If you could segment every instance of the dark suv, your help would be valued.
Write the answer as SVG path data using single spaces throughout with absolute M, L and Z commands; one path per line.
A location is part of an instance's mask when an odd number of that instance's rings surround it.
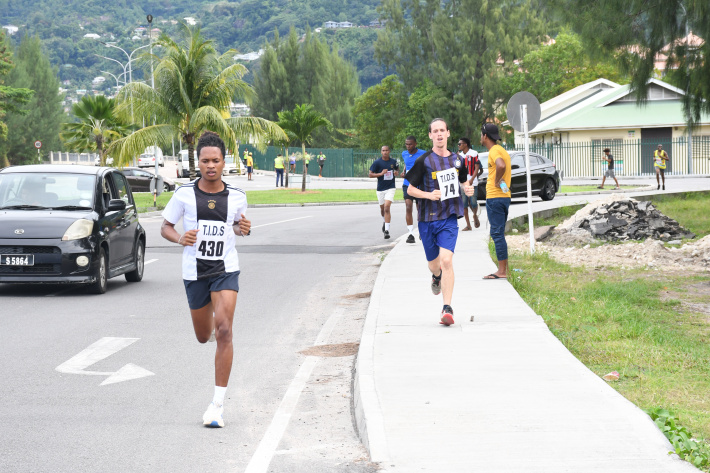
M 105 167 L 54 165 L 29 165 L 0 169 L 0 283 L 87 283 L 90 292 L 100 294 L 106 291 L 107 279 L 124 274 L 128 282 L 142 281 L 146 238 L 144 228 L 139 224 L 136 206 L 125 176 L 118 170 Z

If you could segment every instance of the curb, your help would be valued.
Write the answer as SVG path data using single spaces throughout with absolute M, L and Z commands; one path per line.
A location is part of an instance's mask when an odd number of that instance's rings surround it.
M 609 194 L 632 193 L 639 192 L 643 192 L 647 191 L 656 190 L 654 185 L 632 189 L 609 190 L 589 191 L 578 192 L 558 193 L 555 195 L 560 196 L 573 196 L 586 195 Z

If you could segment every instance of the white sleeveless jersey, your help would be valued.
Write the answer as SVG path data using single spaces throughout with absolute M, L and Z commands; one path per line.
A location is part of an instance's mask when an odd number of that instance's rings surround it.
M 245 192 L 239 188 L 226 184 L 224 191 L 217 193 L 206 193 L 198 188 L 199 179 L 177 188 L 162 214 L 163 218 L 173 224 L 177 224 L 182 217 L 184 230 L 198 229 L 197 242 L 192 246 L 184 246 L 182 265 L 183 280 L 195 280 L 217 276 L 229 272 L 239 271 L 238 255 L 235 245 L 236 239 L 232 226 L 241 219 L 242 214 L 246 215 L 247 201 Z

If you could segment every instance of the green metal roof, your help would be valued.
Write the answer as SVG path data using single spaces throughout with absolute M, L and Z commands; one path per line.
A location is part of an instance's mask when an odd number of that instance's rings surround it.
M 686 122 L 681 100 L 652 100 L 643 105 L 638 105 L 634 102 L 609 102 L 622 97 L 628 93 L 630 86 L 626 85 L 594 96 L 584 105 L 577 110 L 572 112 L 562 111 L 540 122 L 532 133 L 537 134 L 554 131 L 594 129 L 602 129 L 606 128 L 617 129 L 657 127 L 670 126 L 683 126 Z M 710 114 L 703 113 L 699 124 L 710 124 Z

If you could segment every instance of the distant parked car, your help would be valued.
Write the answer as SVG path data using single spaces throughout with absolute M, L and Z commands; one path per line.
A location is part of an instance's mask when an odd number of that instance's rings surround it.
M 138 163 L 138 167 L 155 167 L 156 158 L 156 154 L 148 154 L 144 153 L 139 156 Z M 164 160 L 162 154 L 158 154 L 157 158 L 158 160 L 158 165 L 163 168 L 164 165 Z
M 184 149 L 179 152 L 177 157 L 177 161 L 176 178 L 189 178 L 189 159 L 188 150 Z M 196 151 L 195 149 L 195 155 L 194 160 L 196 176 L 199 177 L 201 176 L 198 166 Z
M 126 177 L 131 187 L 132 191 L 137 192 L 150 192 L 150 184 L 154 177 L 154 173 L 135 167 L 128 167 L 121 170 Z M 169 178 L 163 177 L 163 192 L 175 191 L 176 183 Z
M 136 206 L 129 186 L 123 174 L 115 169 L 91 166 L 28 165 L 11 167 L 0 170 L 0 283 L 75 283 L 86 284 L 90 292 L 100 294 L 107 290 L 107 279 L 122 275 L 130 282 L 142 281 L 146 238 L 145 231 L 139 222 Z
M 561 183 L 560 176 L 554 162 L 535 153 L 530 153 L 532 195 L 538 196 L 547 201 L 553 199 L 559 190 Z M 527 183 L 525 161 L 525 153 L 520 151 L 510 152 L 511 160 L 511 197 L 527 197 Z M 488 152 L 479 154 L 483 173 L 479 178 L 478 194 L 477 199 L 486 200 L 486 186 L 488 174 Z

